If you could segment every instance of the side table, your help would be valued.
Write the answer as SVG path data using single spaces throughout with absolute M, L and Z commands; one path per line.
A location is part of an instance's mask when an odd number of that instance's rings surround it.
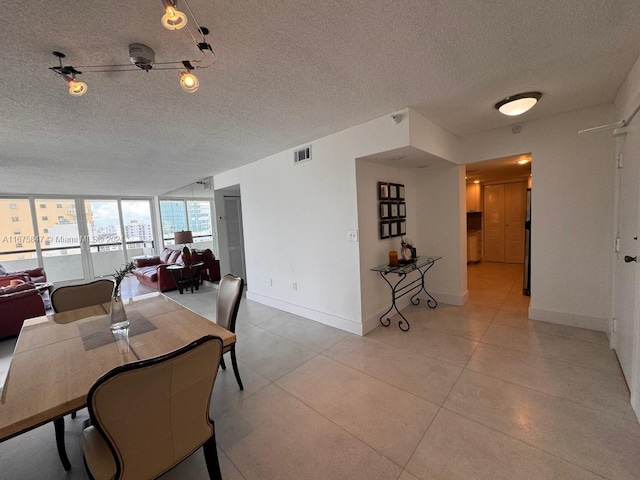
M 391 289 L 392 299 L 392 303 L 388 310 L 380 317 L 380 322 L 384 327 L 388 327 L 392 320 L 387 316 L 394 308 L 401 318 L 398 323 L 399 328 L 404 331 L 410 330 L 410 325 L 408 321 L 397 307 L 396 301 L 400 298 L 418 289 L 418 290 L 411 298 L 411 303 L 415 305 L 419 305 L 420 299 L 416 297 L 423 291 L 428 297 L 426 303 L 428 307 L 433 309 L 437 307 L 437 302 L 426 289 L 424 278 L 427 271 L 434 265 L 436 261 L 442 258 L 438 256 L 419 256 L 413 262 L 395 267 L 392 267 L 387 264 L 379 265 L 370 270 L 379 272 L 381 276 L 387 283 Z M 420 276 L 412 281 L 406 281 L 407 275 L 416 270 L 420 273 Z M 393 285 L 387 278 L 389 274 L 397 274 L 398 279 Z
M 35 287 L 41 296 L 46 309 L 52 308 L 50 297 L 52 291 L 54 286 L 54 284 L 50 282 L 42 282 L 40 283 L 35 283 Z
M 180 294 L 183 294 L 183 290 L 185 287 L 190 289 L 193 294 L 194 288 L 198 291 L 200 283 L 200 275 L 204 262 L 199 262 L 191 265 L 176 264 L 167 266 L 166 268 L 171 274 L 178 288 Z

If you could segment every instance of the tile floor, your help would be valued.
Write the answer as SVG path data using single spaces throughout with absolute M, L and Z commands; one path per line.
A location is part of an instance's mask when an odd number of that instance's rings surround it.
M 389 328 L 379 327 L 363 338 L 246 300 L 241 305 L 238 322 L 238 357 L 245 390 L 240 393 L 231 369 L 218 373 L 212 403 L 224 479 L 387 479 L 392 480 L 467 479 L 640 479 L 640 428 L 629 403 L 629 395 L 614 353 L 610 350 L 604 333 L 527 320 L 528 298 L 521 295 L 521 266 L 489 263 L 469 266 L 470 301 L 463 307 L 441 305 L 434 311 L 421 306 L 406 309 L 412 327 L 409 332 L 400 332 L 394 322 Z M 57 458 L 50 424 L 0 444 L 1 474 L 13 479 L 52 478 L 85 479 L 77 436 L 87 412 L 81 412 L 76 420 L 67 419 L 66 439 L 73 469 L 66 475 Z M 209 318 L 214 318 L 215 286 L 207 285 L 201 292 L 168 295 Z M 207 478 L 202 452 L 198 452 L 162 478 Z

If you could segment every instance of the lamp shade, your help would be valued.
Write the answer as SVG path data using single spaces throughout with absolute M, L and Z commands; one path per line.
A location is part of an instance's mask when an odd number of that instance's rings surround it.
M 192 231 L 180 231 L 174 233 L 174 243 L 177 244 L 182 244 L 193 243 L 193 238 Z

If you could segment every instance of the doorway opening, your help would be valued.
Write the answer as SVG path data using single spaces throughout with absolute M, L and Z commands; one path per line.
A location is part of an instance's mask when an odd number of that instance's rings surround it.
M 515 301 L 529 296 L 531 291 L 530 280 L 531 201 L 532 189 L 531 163 L 532 157 L 529 153 L 466 164 L 467 256 L 467 268 L 468 288 L 471 301 L 478 302 L 486 300 L 492 303 L 510 298 Z
M 236 185 L 215 191 L 216 218 L 218 227 L 220 259 L 222 274 L 230 273 L 235 276 L 239 276 L 245 279 L 245 284 L 248 285 L 248 280 L 246 274 L 243 225 L 242 218 L 242 210 L 240 186 Z

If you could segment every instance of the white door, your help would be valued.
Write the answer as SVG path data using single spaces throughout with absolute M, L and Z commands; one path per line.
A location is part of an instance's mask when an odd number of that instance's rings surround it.
M 620 248 L 617 254 L 614 293 L 614 317 L 616 321 L 615 331 L 613 337 L 616 352 L 626 379 L 632 393 L 632 404 L 636 402 L 638 358 L 638 331 L 640 320 L 638 309 L 638 250 L 640 191 L 640 171 L 639 166 L 640 158 L 640 129 L 637 127 L 625 136 L 618 137 L 618 151 L 622 153 L 622 168 L 618 171 L 620 188 L 618 236 L 620 240 Z M 640 405 L 634 405 L 637 412 Z
M 224 197 L 226 222 L 228 247 L 229 255 L 229 269 L 231 274 L 235 276 L 239 276 L 246 280 L 244 253 L 243 236 L 242 222 L 241 203 L 240 197 Z
M 505 185 L 504 195 L 505 205 L 505 263 L 524 263 L 524 247 L 526 207 L 526 183 L 511 183 Z
M 484 260 L 488 262 L 504 262 L 505 243 L 504 228 L 504 185 L 488 185 L 484 187 L 484 233 L 485 231 L 484 245 L 485 251 Z

